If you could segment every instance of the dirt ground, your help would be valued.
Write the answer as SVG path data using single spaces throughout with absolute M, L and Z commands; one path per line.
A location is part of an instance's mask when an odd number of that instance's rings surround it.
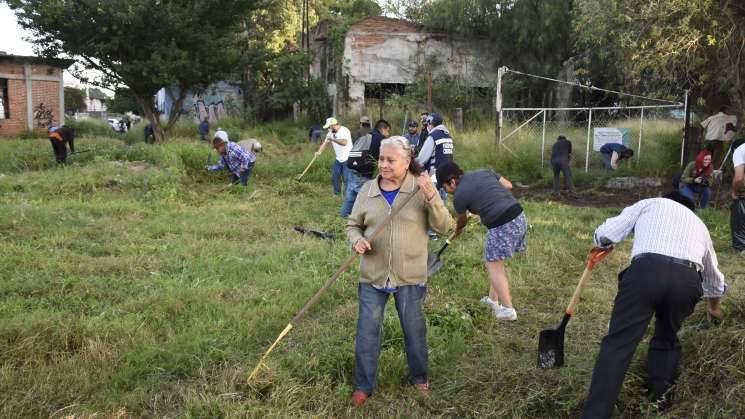
M 661 196 L 672 190 L 668 184 L 660 187 L 629 190 L 599 188 L 585 191 L 579 190 L 576 197 L 570 197 L 564 190 L 560 199 L 554 198 L 550 187 L 517 187 L 512 190 L 516 198 L 531 201 L 554 201 L 563 203 L 569 206 L 603 208 L 616 208 L 628 206 L 642 199 Z M 726 183 L 717 191 L 716 187 L 712 189 L 710 204 L 716 209 L 726 208 L 730 200 L 730 186 Z

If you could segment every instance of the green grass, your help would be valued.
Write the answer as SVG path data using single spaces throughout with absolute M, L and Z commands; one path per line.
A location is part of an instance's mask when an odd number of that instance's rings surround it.
M 301 183 L 293 180 L 312 155 L 315 146 L 300 143 L 306 131 L 286 123 L 254 128 L 234 127 L 241 135 L 258 137 L 265 147 L 246 192 L 238 186 L 222 192 L 227 175 L 202 172 L 208 148 L 182 138 L 155 147 L 103 137 L 86 137 L 76 141 L 77 148 L 96 151 L 73 156 L 65 168 L 54 165 L 48 140 L 0 140 L 0 351 L 0 417 L 98 416 L 167 417 L 577 417 L 586 393 L 599 343 L 605 332 L 616 287 L 616 275 L 627 263 L 630 244 L 622 245 L 597 267 L 577 315 L 567 328 L 567 368 L 545 371 L 536 369 L 537 333 L 557 323 L 579 277 L 594 227 L 617 209 L 576 208 L 547 202 L 524 202 L 530 225 L 528 253 L 508 262 L 508 272 L 520 319 L 514 324 L 498 323 L 478 301 L 488 287 L 482 260 L 484 228 L 474 225 L 444 253 L 445 268 L 431 281 L 425 307 L 428 323 L 432 396 L 424 399 L 406 385 L 406 363 L 401 332 L 392 303 L 387 309 L 380 376 L 375 394 L 362 410 L 351 409 L 356 311 L 356 268 L 345 274 L 273 352 L 257 383 L 246 385 L 247 374 L 289 320 L 350 253 L 344 240 L 328 242 L 298 235 L 291 229 L 295 224 L 343 235 L 343 223 L 337 214 L 342 201 L 332 198 L 328 172 L 333 158 L 327 151 Z M 745 265 L 730 249 L 726 211 L 707 210 L 701 214 L 710 229 L 731 288 L 723 304 L 730 316 L 721 327 L 708 328 L 701 304 L 681 331 L 684 355 L 677 402 L 667 417 L 743 417 L 745 381 L 745 292 L 740 281 Z M 547 186 L 548 173 L 493 149 L 489 133 L 464 133 L 455 151 L 466 168 L 496 167 L 508 177 Z M 655 417 L 643 394 L 645 345 L 641 345 L 618 403 L 624 417 Z

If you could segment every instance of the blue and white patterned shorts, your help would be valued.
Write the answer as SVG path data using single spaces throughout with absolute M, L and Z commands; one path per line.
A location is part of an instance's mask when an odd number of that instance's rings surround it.
M 527 225 L 525 213 L 524 212 L 509 222 L 501 226 L 487 230 L 485 250 L 485 260 L 490 262 L 508 259 L 512 257 L 515 252 L 523 253 L 526 251 L 525 238 L 527 229 Z

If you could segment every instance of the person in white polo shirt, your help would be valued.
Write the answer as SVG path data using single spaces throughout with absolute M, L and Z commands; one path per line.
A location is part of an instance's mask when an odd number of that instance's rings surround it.
M 695 204 L 677 191 L 660 198 L 644 199 L 624 209 L 619 216 L 608 219 L 595 231 L 594 246 L 606 249 L 622 241 L 633 232 L 634 236 L 630 266 L 619 274 L 618 289 L 611 315 L 608 333 L 603 339 L 596 362 L 582 418 L 610 418 L 622 385 L 625 374 L 638 345 L 645 335 L 651 318 L 655 315 L 655 329 L 648 348 L 648 393 L 652 401 L 664 408 L 670 403 L 670 389 L 677 375 L 681 349 L 677 334 L 684 320 L 691 314 L 702 295 L 707 301 L 707 314 L 720 320 L 724 318 L 719 302 L 727 287 L 723 274 L 719 271 L 717 259 L 708 229 L 694 212 Z
M 348 180 L 348 170 L 346 166 L 346 162 L 353 145 L 350 130 L 339 123 L 336 118 L 331 117 L 327 119 L 323 128 L 328 130 L 326 140 L 332 143 L 336 158 L 332 170 L 332 183 L 334 196 L 340 196 L 346 187 Z M 342 180 L 344 184 L 344 189 L 341 186 Z

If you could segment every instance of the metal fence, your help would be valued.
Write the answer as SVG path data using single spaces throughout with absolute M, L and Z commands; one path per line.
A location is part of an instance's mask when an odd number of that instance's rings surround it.
M 542 168 L 550 157 L 552 143 L 560 134 L 565 136 L 573 142 L 573 166 L 584 166 L 585 172 L 589 171 L 590 166 L 601 161 L 597 153 L 592 151 L 594 128 L 625 128 L 629 130 L 629 142 L 635 153 L 633 163 L 638 166 L 644 157 L 647 150 L 655 148 L 654 138 L 657 131 L 663 130 L 667 133 L 682 130 L 684 107 L 680 105 L 654 105 L 648 106 L 575 108 L 503 108 L 501 114 L 499 144 L 515 156 L 516 150 L 540 153 Z

